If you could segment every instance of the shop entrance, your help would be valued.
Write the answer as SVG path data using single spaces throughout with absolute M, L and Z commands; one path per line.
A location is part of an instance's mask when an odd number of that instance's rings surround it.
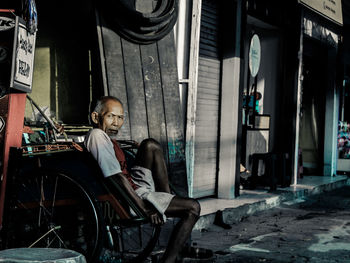
M 327 78 L 327 49 L 314 43 L 311 45 L 306 45 L 304 50 L 303 65 L 303 76 L 301 112 L 300 131 L 300 137 L 299 148 L 302 152 L 303 164 L 303 175 L 323 175 L 324 157 L 325 121 Z
M 338 138 L 337 142 L 338 150 L 337 173 L 342 174 L 350 174 L 350 95 L 349 97 L 350 91 L 350 66 L 348 63 L 345 67 L 343 85 L 340 94 L 339 114 L 338 133 Z

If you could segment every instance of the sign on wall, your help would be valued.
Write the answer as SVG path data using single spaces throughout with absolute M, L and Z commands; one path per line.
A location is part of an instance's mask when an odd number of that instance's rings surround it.
M 299 0 L 300 3 L 314 11 L 324 16 L 330 20 L 338 24 L 343 25 L 343 21 L 342 10 L 341 0 Z
M 26 92 L 31 92 L 32 86 L 32 78 L 33 74 L 35 42 L 36 38 L 36 33 L 32 34 L 28 31 L 25 23 L 23 19 L 16 17 L 16 23 L 14 36 L 13 53 L 10 87 L 16 89 Z
M 251 74 L 252 77 L 255 77 L 257 74 L 259 70 L 260 65 L 261 53 L 261 49 L 260 40 L 257 34 L 254 34 L 252 38 L 251 39 L 249 53 L 249 67 Z
M 0 98 L 7 93 L 9 86 L 11 73 L 12 57 L 12 53 L 14 34 L 16 21 L 15 23 L 15 17 L 12 13 L 6 12 L 0 12 Z

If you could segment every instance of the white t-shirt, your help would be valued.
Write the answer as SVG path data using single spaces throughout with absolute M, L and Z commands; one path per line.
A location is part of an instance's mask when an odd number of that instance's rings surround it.
M 86 148 L 94 157 L 97 161 L 103 173 L 104 177 L 108 177 L 121 172 L 121 168 L 119 163 L 116 157 L 113 144 L 109 136 L 101 129 L 96 128 L 89 131 L 86 136 L 84 142 Z

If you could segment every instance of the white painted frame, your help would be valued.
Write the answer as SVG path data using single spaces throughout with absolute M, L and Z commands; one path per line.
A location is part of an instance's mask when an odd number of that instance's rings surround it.
M 187 99 L 187 112 L 186 135 L 186 158 L 187 176 L 189 192 L 189 196 L 192 197 L 193 195 L 193 179 L 194 171 L 195 149 L 195 132 L 196 112 L 197 98 L 198 76 L 199 43 L 200 35 L 201 16 L 201 12 L 202 0 L 193 0 L 192 10 L 191 33 L 190 47 L 189 68 L 189 81 Z

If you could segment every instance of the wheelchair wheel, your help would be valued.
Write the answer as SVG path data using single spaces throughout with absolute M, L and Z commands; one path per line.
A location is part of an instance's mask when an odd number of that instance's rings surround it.
M 109 194 L 116 198 L 116 200 L 101 200 L 100 204 L 103 212 L 105 221 L 110 227 L 113 240 L 114 249 L 120 253 L 123 260 L 123 262 L 143 262 L 149 256 L 156 246 L 161 230 L 161 225 L 152 225 L 144 213 L 136 206 L 116 180 L 114 180 L 112 176 L 103 182 L 106 190 Z M 118 206 L 114 204 L 116 201 L 123 209 L 119 211 Z M 125 213 L 128 214 L 129 218 L 125 218 Z
M 65 248 L 77 251 L 83 254 L 86 258 L 88 262 L 96 262 L 101 252 L 104 238 L 104 222 L 96 200 L 82 183 L 67 174 L 48 170 L 41 169 L 29 174 L 23 174 L 15 179 L 11 185 L 9 199 L 7 208 L 6 247 L 44 247 Z
M 159 237 L 161 230 L 161 225 L 154 225 L 150 224 L 147 218 L 135 216 L 127 219 L 121 219 L 117 208 L 113 208 L 110 202 L 105 200 L 104 201 L 100 200 L 100 206 L 104 216 L 104 221 L 108 226 L 108 232 L 109 248 L 113 247 L 113 249 L 122 260 L 129 263 L 133 262 L 138 263 L 143 262 L 157 246 Z M 125 207 L 128 206 L 120 199 L 117 201 Z
M 117 226 L 118 235 L 124 260 L 127 262 L 132 263 L 141 262 L 145 261 L 157 245 L 157 242 L 160 234 L 161 228 L 160 226 L 155 226 L 149 223 L 144 222 L 135 226 L 129 225 L 121 224 Z

